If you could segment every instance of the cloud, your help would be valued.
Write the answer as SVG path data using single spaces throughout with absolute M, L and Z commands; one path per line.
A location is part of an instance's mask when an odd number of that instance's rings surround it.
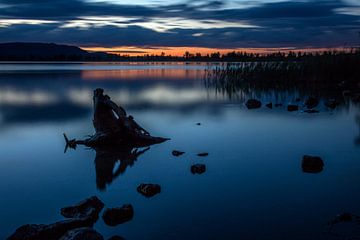
M 0 0 L 0 42 L 11 41 L 40 41 L 64 43 L 85 46 L 170 46 L 197 46 L 230 48 L 253 47 L 304 47 L 308 46 L 321 47 L 349 46 L 358 44 L 358 37 L 360 16 L 359 11 L 359 2 L 355 0 L 303 0 L 299 1 L 273 0 L 232 0 L 216 1 L 212 0 L 190 1 L 181 0 L 161 1 L 134 0 L 130 1 L 104 0 L 100 1 L 96 0 L 56 0 L 50 1 L 40 0 L 35 2 L 28 0 Z

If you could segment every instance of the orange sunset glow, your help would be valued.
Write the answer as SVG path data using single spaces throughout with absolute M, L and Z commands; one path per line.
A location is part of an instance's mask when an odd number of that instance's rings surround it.
M 185 52 L 189 52 L 193 54 L 200 53 L 201 55 L 205 55 L 217 52 L 224 54 L 235 51 L 238 52 L 243 52 L 264 54 L 269 53 L 281 51 L 282 52 L 287 52 L 291 51 L 298 52 L 317 52 L 331 50 L 347 50 L 343 48 L 297 48 L 293 47 L 275 48 L 217 48 L 195 47 L 146 47 L 124 46 L 117 47 L 80 47 L 86 51 L 95 52 L 103 52 L 120 55 L 134 56 L 155 55 L 161 55 L 162 53 L 166 55 L 177 56 L 184 56 Z

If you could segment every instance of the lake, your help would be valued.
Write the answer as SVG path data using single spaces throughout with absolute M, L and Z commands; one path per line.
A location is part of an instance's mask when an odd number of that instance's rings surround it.
M 42 63 L 2 63 L 0 69 L 0 239 L 6 238 L 20 226 L 29 223 L 49 223 L 61 220 L 60 208 L 71 205 L 96 194 L 104 203 L 106 207 L 117 207 L 130 202 L 134 208 L 134 219 L 116 227 L 107 226 L 100 217 L 94 227 L 106 239 L 117 234 L 127 239 L 341 239 L 351 236 L 360 236 L 360 229 L 345 222 L 335 226 L 330 233 L 328 223 L 339 214 L 346 212 L 360 215 L 360 139 L 360 107 L 349 101 L 333 110 L 325 108 L 322 100 L 317 108 L 321 112 L 310 114 L 302 111 L 288 112 L 285 106 L 290 103 L 302 104 L 307 96 L 294 92 L 239 92 L 231 94 L 208 86 L 204 81 L 204 71 L 214 65 L 203 63 Z M 92 90 L 102 87 L 112 100 L 124 107 L 137 121 L 154 136 L 170 137 L 170 141 L 153 146 L 132 162 L 116 162 L 106 171 L 101 171 L 103 162 L 95 161 L 96 151 L 82 146 L 64 151 L 65 144 L 63 132 L 71 138 L 80 139 L 95 132 L 92 125 Z M 301 165 L 303 155 L 320 156 L 324 162 L 324 169 L 317 173 L 303 172 Z M 145 198 L 136 191 L 137 186 L 143 182 L 158 183 L 162 188 L 161 193 L 151 198 Z M 264 102 L 260 109 L 248 110 L 243 103 L 252 96 Z M 200 175 L 191 174 L 190 167 L 196 163 L 206 164 L 206 172 Z M 283 103 L 282 107 L 268 109 L 263 105 L 268 102 Z M 175 157 L 170 153 L 174 150 L 186 151 L 184 155 Z M 208 157 L 197 157 L 198 152 L 209 152 Z

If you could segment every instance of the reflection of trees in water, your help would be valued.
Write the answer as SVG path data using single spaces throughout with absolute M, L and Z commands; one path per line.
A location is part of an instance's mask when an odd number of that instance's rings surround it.
M 360 115 L 357 115 L 356 118 L 356 123 L 358 124 L 359 130 L 359 136 L 356 137 L 354 141 L 355 143 L 355 145 L 360 146 Z
M 315 57 L 301 61 L 254 62 L 232 63 L 225 63 L 220 66 L 210 68 L 205 71 L 205 85 L 216 92 L 227 95 L 230 98 L 247 98 L 272 93 L 278 96 L 286 94 L 294 95 L 294 97 L 311 95 L 319 98 L 332 99 L 339 101 L 343 101 L 343 93 L 349 90 L 353 92 L 359 90 L 360 69 L 358 66 L 360 59 L 360 52 L 352 55 L 335 55 Z M 359 98 L 358 94 L 355 98 Z
M 138 157 L 151 148 L 148 147 L 141 150 L 137 148 L 133 148 L 129 146 L 120 146 L 115 149 L 96 149 L 95 165 L 96 175 L 96 183 L 99 190 L 105 190 L 107 185 L 111 184 L 117 177 L 124 173 L 126 169 L 134 164 Z

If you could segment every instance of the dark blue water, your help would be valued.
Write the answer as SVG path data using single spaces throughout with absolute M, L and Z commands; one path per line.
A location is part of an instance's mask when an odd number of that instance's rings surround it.
M 18 227 L 27 223 L 47 223 L 62 220 L 59 209 L 96 194 L 109 207 L 116 207 L 130 202 L 134 207 L 135 214 L 133 220 L 116 227 L 106 226 L 100 217 L 94 228 L 107 238 L 118 234 L 129 240 L 138 239 L 343 239 L 359 229 L 334 229 L 339 236 L 326 233 L 329 221 L 342 211 L 360 215 L 360 147 L 355 143 L 360 134 L 359 107 L 350 102 L 332 111 L 319 106 L 320 113 L 287 112 L 286 108 L 247 110 L 243 103 L 250 95 L 239 94 L 231 98 L 210 88 L 203 87 L 204 64 L 137 64 L 0 64 L 0 239 L 6 238 Z M 93 132 L 92 121 L 92 90 L 100 86 L 145 128 L 153 135 L 172 138 L 168 142 L 153 146 L 135 161 L 128 164 L 125 171 L 113 177 L 111 172 L 96 172 L 96 151 L 82 147 L 64 152 L 63 131 L 71 138 L 81 138 Z M 323 171 L 316 174 L 304 173 L 301 168 L 301 161 L 304 154 L 321 156 L 325 164 Z M 136 191 L 136 187 L 143 182 L 159 183 L 162 188 L 162 193 L 148 200 Z M 286 104 L 295 101 L 296 93 L 265 93 L 257 97 L 264 102 L 271 101 Z M 191 175 L 190 166 L 195 163 L 206 163 L 207 171 L 201 175 Z M 184 155 L 177 158 L 170 155 L 173 149 L 186 151 Z M 195 155 L 200 152 L 209 152 L 209 156 L 204 158 Z M 114 172 L 120 166 L 116 162 Z

